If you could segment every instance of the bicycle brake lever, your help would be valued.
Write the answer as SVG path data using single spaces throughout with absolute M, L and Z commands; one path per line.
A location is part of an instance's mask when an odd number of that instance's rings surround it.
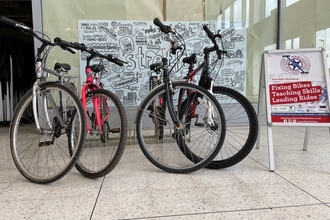
M 72 48 L 68 47 L 64 48 L 71 53 L 74 54 L 78 52 L 78 51 Z
M 231 58 L 230 57 L 227 52 L 226 50 L 225 53 L 225 54 L 227 58 Z
M 223 50 L 219 50 L 217 51 L 218 59 L 221 59 L 221 55 L 224 54 L 227 58 L 231 58 L 230 57 L 227 52 L 228 51 Z
M 179 46 L 175 48 L 172 47 L 171 49 L 171 53 L 174 55 L 175 55 L 177 50 L 183 50 L 182 46 Z

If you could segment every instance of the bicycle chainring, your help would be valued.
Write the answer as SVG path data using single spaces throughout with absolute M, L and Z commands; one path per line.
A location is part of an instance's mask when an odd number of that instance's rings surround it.
M 53 125 L 54 133 L 54 137 L 58 138 L 62 135 L 61 134 L 62 127 L 57 117 L 55 116 L 53 119 Z

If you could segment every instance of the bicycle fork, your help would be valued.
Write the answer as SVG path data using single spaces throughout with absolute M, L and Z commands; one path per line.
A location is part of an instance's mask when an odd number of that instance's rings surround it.
M 102 126 L 110 114 L 109 107 L 106 102 L 105 98 L 101 97 L 93 97 L 92 101 L 93 103 L 95 115 L 95 119 L 97 127 L 98 127 L 100 135 L 101 134 L 103 134 Z M 104 106 L 106 109 L 107 114 L 103 117 L 102 114 L 104 110 L 105 109 L 101 109 L 102 106 L 102 102 L 104 102 L 103 104 L 107 106 Z
M 207 113 L 206 111 L 207 117 L 207 124 L 212 128 L 214 128 L 216 126 L 214 120 L 213 121 L 214 115 L 214 107 L 209 99 L 207 102 Z M 212 79 L 210 81 L 210 86 L 208 90 L 213 96 L 213 87 L 214 83 Z
M 213 130 L 215 130 L 219 127 L 218 126 L 214 121 L 214 108 L 210 100 L 206 100 L 208 101 L 206 102 L 199 97 L 198 99 L 199 103 L 204 104 L 204 105 L 206 108 L 205 116 L 207 125 Z M 207 89 L 207 91 L 211 93 L 213 96 L 213 87 L 214 83 L 212 78 L 210 77 L 209 77 L 199 86 L 201 86 Z
M 82 94 L 87 94 L 87 95 L 82 95 L 82 103 L 86 117 L 90 119 L 91 123 L 89 124 L 86 120 L 86 129 L 89 134 L 93 134 L 93 123 L 97 126 L 99 134 L 102 135 L 103 133 L 102 124 L 103 126 L 105 122 L 109 116 L 110 114 L 110 108 L 107 103 L 105 98 L 103 97 L 92 97 L 92 102 L 94 113 L 93 113 L 95 117 L 91 117 L 88 112 L 86 100 L 86 96 L 93 93 L 93 91 L 89 93 L 87 93 L 87 88 L 91 89 L 90 90 L 96 89 L 91 86 L 93 84 L 86 84 L 82 89 Z M 102 105 L 102 102 L 104 102 L 104 107 L 107 113 L 103 118 L 102 118 L 101 114 L 104 109 L 103 110 L 101 109 Z M 108 126 L 109 125 L 104 125 L 106 126 Z
M 41 92 L 39 85 L 40 81 L 38 78 L 35 83 L 34 82 L 32 90 L 33 96 L 32 103 L 33 113 L 38 133 L 39 132 L 40 133 L 44 132 L 47 133 L 47 129 L 43 130 L 41 127 L 40 121 L 39 119 L 40 115 L 44 115 L 46 119 L 46 120 L 42 126 L 44 126 L 48 127 L 48 133 L 51 134 L 52 132 L 53 127 L 50 119 L 48 110 L 47 101 L 48 100 L 56 117 L 57 117 L 59 123 L 60 123 L 61 127 L 65 127 L 65 123 L 63 118 L 60 113 L 57 107 L 53 97 L 48 90 L 47 92 Z M 62 104 L 62 94 L 60 94 L 61 98 L 61 108 L 62 108 L 66 107 Z M 39 95 L 41 95 L 41 99 L 37 99 Z

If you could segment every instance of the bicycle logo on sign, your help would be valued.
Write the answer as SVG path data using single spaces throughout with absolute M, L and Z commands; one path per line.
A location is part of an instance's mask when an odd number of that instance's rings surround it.
M 310 62 L 308 58 L 303 55 L 284 55 L 283 54 L 282 59 L 280 64 L 283 71 L 291 75 L 304 75 L 309 74 L 310 66 Z

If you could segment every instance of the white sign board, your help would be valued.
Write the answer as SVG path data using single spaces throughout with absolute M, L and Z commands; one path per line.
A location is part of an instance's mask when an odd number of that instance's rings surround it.
M 320 48 L 311 48 L 309 49 L 283 50 L 265 51 L 262 56 L 259 96 L 258 111 L 259 127 L 261 120 L 261 113 L 263 108 L 264 96 L 265 94 L 266 108 L 267 130 L 268 137 L 269 167 L 270 171 L 274 171 L 274 157 L 272 131 L 272 126 L 303 126 L 307 127 L 305 137 L 304 150 L 307 150 L 307 145 L 309 133 L 309 127 L 314 126 L 330 126 L 329 99 L 329 74 L 327 66 L 326 55 L 325 51 Z M 260 133 L 255 147 L 259 148 Z
M 265 51 L 264 56 L 264 66 L 267 112 L 268 123 L 272 123 L 272 126 L 281 125 L 310 126 L 324 124 L 330 125 L 329 101 L 328 88 L 329 76 L 326 64 L 326 59 L 325 52 L 319 48 L 314 48 L 310 49 L 290 50 Z

